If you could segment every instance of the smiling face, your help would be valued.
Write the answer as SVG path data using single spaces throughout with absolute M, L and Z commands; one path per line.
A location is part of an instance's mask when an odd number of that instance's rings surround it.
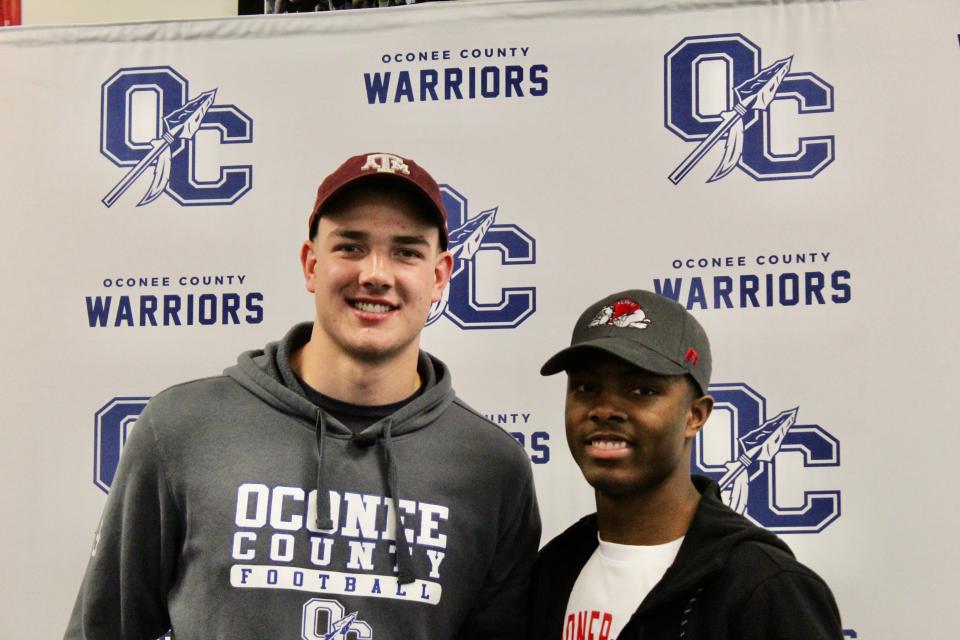
M 647 372 L 602 351 L 590 351 L 569 367 L 565 417 L 568 445 L 587 482 L 599 492 L 612 497 L 650 493 L 673 483 L 689 483 L 691 442 L 709 416 L 714 401 L 708 396 L 697 397 L 694 387 L 685 376 L 664 376 Z
M 314 239 L 303 244 L 301 258 L 307 289 L 314 295 L 316 311 L 314 337 L 328 357 L 344 356 L 369 362 L 382 361 L 404 356 L 416 358 L 420 335 L 432 302 L 439 300 L 450 276 L 452 261 L 450 254 L 439 250 L 439 231 L 434 222 L 419 211 L 419 200 L 397 190 L 356 189 L 330 205 L 320 218 Z

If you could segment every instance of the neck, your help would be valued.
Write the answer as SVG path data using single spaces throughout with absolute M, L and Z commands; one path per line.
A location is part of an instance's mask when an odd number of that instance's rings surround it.
M 609 495 L 596 491 L 598 523 L 600 538 L 607 542 L 631 545 L 654 545 L 667 543 L 685 535 L 693 520 L 700 499 L 700 495 L 687 474 L 685 478 L 641 492 L 624 495 Z
M 417 369 L 419 351 L 417 343 L 385 360 L 371 360 L 347 354 L 326 344 L 318 335 L 315 327 L 310 341 L 290 357 L 291 368 L 309 386 L 327 396 L 351 404 L 373 406 L 389 404 L 402 401 L 416 392 L 422 384 Z

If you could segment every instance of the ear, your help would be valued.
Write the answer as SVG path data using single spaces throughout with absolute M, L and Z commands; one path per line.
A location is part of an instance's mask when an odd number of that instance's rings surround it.
M 434 270 L 435 280 L 434 287 L 431 298 L 431 302 L 437 302 L 442 298 L 443 292 L 449 282 L 452 273 L 453 261 L 453 255 L 448 251 L 443 251 L 438 255 Z
M 300 260 L 302 269 L 305 280 L 305 287 L 309 292 L 314 293 L 316 289 L 314 278 L 317 260 L 313 242 L 307 239 L 301 247 Z
M 692 440 L 703 427 L 711 414 L 714 404 L 714 398 L 709 395 L 704 395 L 692 400 L 687 417 L 687 423 L 685 433 L 685 437 Z

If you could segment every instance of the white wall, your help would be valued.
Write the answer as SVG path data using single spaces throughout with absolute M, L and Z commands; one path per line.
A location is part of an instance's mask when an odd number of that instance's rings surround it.
M 237 15 L 237 0 L 84 0 L 80 2 L 61 0 L 22 0 L 22 25 L 98 23 L 133 21 L 225 17 Z

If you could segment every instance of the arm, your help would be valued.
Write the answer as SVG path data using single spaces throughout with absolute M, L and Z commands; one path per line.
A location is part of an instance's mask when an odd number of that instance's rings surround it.
M 741 612 L 733 622 L 731 636 L 745 640 L 842 640 L 843 634 L 839 611 L 833 596 L 826 584 L 814 574 L 798 570 L 784 570 L 761 582 L 747 599 Z
M 499 537 L 496 554 L 476 603 L 458 635 L 459 640 L 483 639 L 488 640 L 525 638 L 526 615 L 528 600 L 528 588 L 531 569 L 537 554 L 541 532 L 541 525 L 531 469 L 527 461 L 523 477 L 518 479 L 517 497 L 512 514 L 505 514 Z
M 154 640 L 171 627 L 166 605 L 167 593 L 175 578 L 177 553 L 180 545 L 182 517 L 169 490 L 151 422 L 151 408 L 149 404 L 137 421 L 124 447 L 119 466 L 101 520 L 87 569 L 65 635 L 65 640 Z

